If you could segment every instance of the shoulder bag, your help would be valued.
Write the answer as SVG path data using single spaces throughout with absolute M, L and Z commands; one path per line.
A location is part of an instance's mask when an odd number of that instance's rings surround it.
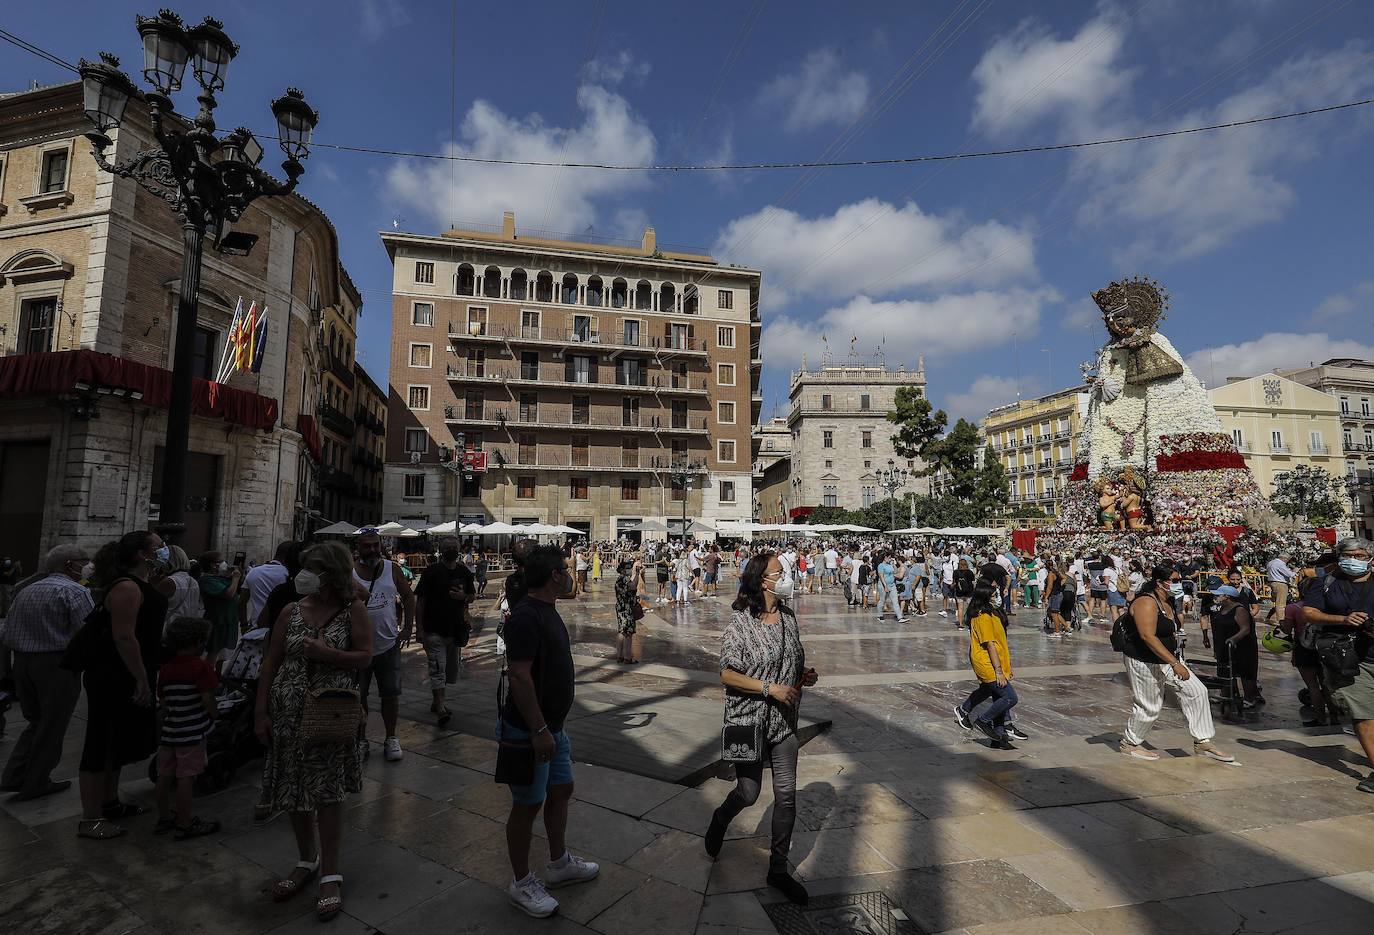
M 356 740 L 363 720 L 363 712 L 360 692 L 355 688 L 331 687 L 308 687 L 303 706 L 299 732 L 302 745 L 307 747 L 321 745 L 351 742 Z M 307 680 L 311 678 L 312 669 L 318 673 L 318 665 L 311 660 L 306 661 Z
M 756 765 L 762 763 L 766 739 L 765 728 L 768 712 L 769 699 L 763 696 L 759 701 L 758 710 L 751 723 L 737 725 L 723 724 L 721 734 L 721 762 L 739 765 Z M 782 644 L 777 675 L 768 681 L 775 684 L 781 684 L 786 660 L 787 634 L 785 617 L 780 609 L 779 624 L 782 628 Z
M 117 655 L 113 640 L 111 615 L 104 603 L 104 598 L 115 585 L 129 578 L 121 577 L 111 582 L 102 595 L 100 602 L 94 606 L 68 644 L 59 663 L 61 668 L 76 673 L 98 668 L 104 662 L 111 662 Z

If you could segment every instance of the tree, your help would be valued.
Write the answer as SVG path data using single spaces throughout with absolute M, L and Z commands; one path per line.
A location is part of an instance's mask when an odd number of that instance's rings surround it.
M 977 451 L 982 439 L 977 427 L 961 418 L 945 436 L 926 447 L 931 460 L 930 467 L 943 473 L 941 493 L 965 502 L 973 502 L 977 499 L 979 471 Z
M 893 410 L 887 413 L 886 419 L 899 427 L 891 439 L 895 452 L 906 459 L 920 458 L 925 466 L 916 472 L 916 476 L 929 476 L 937 470 L 931 455 L 932 447 L 938 443 L 947 423 L 947 414 L 942 410 L 932 411 L 932 406 L 919 386 L 900 386 L 896 391 Z
M 1314 527 L 1330 526 L 1344 518 L 1346 512 L 1344 504 L 1344 487 L 1337 478 L 1322 468 L 1301 464 L 1291 470 L 1275 475 L 1274 492 L 1270 499 L 1272 508 L 1281 516 L 1298 519 Z
M 1004 467 L 990 447 L 984 449 L 984 456 L 982 468 L 978 473 L 976 503 L 986 513 L 990 513 L 1004 506 L 1008 500 L 1007 477 Z
M 1011 518 L 1018 519 L 1026 518 L 1028 519 L 1033 518 L 1038 519 L 1047 517 L 1049 514 L 1041 508 L 1031 504 L 1020 504 L 1008 514 Z

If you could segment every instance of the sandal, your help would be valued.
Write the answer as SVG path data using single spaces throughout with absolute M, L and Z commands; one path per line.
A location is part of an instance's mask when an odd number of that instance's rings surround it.
M 115 820 L 137 816 L 143 814 L 148 811 L 147 807 L 138 804 L 122 802 L 117 799 L 101 807 L 104 819 Z
M 206 821 L 197 816 L 192 819 L 190 825 L 185 826 L 177 825 L 175 831 L 175 839 L 181 841 L 208 835 L 218 832 L 222 826 L 218 820 Z
M 343 903 L 342 895 L 322 897 L 317 900 L 316 911 L 319 921 L 328 921 L 333 919 L 341 912 Z M 343 880 L 342 874 L 329 874 L 321 877 L 319 881 L 321 886 L 332 883 L 340 885 L 340 893 Z
M 305 875 L 298 880 L 293 879 L 289 876 L 275 883 L 272 889 L 273 899 L 277 902 L 282 902 L 291 898 L 319 871 L 321 858 L 317 857 L 310 861 L 299 861 L 293 869 L 292 874 L 297 870 L 302 870 L 306 871 Z
M 81 820 L 78 825 L 78 837 L 100 840 L 105 840 L 120 837 L 127 833 L 125 829 L 107 820 L 103 819 Z

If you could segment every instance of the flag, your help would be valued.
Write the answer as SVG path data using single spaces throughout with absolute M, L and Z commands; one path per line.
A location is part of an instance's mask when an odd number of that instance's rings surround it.
M 257 324 L 257 335 L 253 350 L 251 371 L 255 373 L 260 373 L 265 357 L 265 349 L 268 331 L 267 324 L 267 309 L 265 305 Z
M 217 375 L 217 382 L 225 382 L 232 372 L 234 359 L 231 353 L 231 348 L 236 348 L 238 332 L 242 324 L 242 299 L 240 295 L 237 302 L 233 318 L 227 334 L 225 345 Z
M 252 343 L 255 337 L 256 323 L 256 302 L 252 301 L 244 319 L 241 323 L 236 340 L 235 366 L 238 371 L 248 371 L 251 365 Z

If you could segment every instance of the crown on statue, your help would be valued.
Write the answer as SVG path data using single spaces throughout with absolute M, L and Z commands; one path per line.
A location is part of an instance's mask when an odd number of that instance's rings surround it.
M 1158 282 L 1144 277 L 1137 276 L 1113 282 L 1091 295 L 1106 319 L 1125 318 L 1136 329 L 1152 329 L 1165 317 L 1169 304 L 1168 294 Z

